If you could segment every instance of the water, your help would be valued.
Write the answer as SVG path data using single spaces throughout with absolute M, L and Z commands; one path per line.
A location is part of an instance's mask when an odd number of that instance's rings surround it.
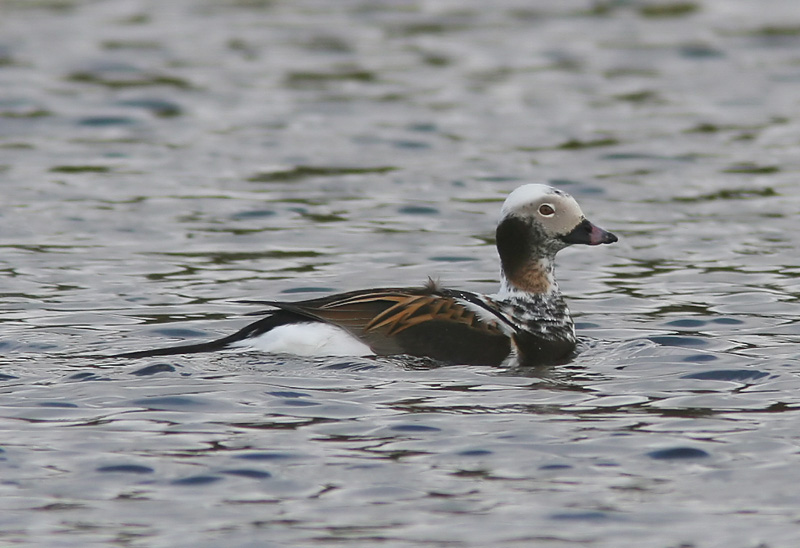
M 800 537 L 798 394 L 799 207 L 800 16 L 790 0 L 642 4 L 630 2 L 411 2 L 32 0 L 0 3 L 0 275 L 2 279 L 0 401 L 0 544 L 30 546 L 412 546 L 771 547 L 796 545 Z M 430 274 L 449 286 L 491 293 L 498 284 L 493 232 L 501 199 L 519 183 L 548 181 L 575 194 L 592 220 L 622 236 L 617 245 L 567 250 L 559 256 L 558 275 L 583 339 L 581 355 L 564 367 L 519 371 L 368 359 L 304 359 L 254 354 L 218 354 L 110 363 L 74 355 L 126 351 L 226 334 L 247 322 L 238 299 L 301 298 L 376 285 L 419 284 Z

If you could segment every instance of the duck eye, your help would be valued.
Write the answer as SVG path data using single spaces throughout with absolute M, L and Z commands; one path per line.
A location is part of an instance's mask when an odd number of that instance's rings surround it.
M 554 207 L 550 204 L 545 203 L 539 206 L 538 210 L 539 214 L 545 217 L 552 217 L 555 213 Z

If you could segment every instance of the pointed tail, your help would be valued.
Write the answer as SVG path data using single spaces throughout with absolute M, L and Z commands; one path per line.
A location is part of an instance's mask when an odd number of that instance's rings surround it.
M 280 325 L 308 320 L 294 314 L 283 311 L 276 311 L 228 336 L 212 341 L 200 343 L 129 352 L 105 356 L 107 358 L 122 358 L 133 359 L 183 354 L 219 351 L 229 347 L 236 342 L 260 335 Z

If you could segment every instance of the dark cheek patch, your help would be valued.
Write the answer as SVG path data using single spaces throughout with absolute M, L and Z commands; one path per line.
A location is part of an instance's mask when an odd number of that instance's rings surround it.
M 503 270 L 509 282 L 518 289 L 535 293 L 544 293 L 551 289 L 549 273 L 541 261 L 550 250 L 533 248 L 532 241 L 545 241 L 546 237 L 535 225 L 515 217 L 507 217 L 498 226 L 496 236 L 498 249 Z M 549 254 L 555 254 L 555 249 Z
M 521 219 L 511 216 L 502 220 L 498 226 L 496 232 L 496 243 L 503 270 L 507 276 L 511 277 L 522 269 L 529 260 L 530 256 L 529 234 L 530 230 L 530 225 Z

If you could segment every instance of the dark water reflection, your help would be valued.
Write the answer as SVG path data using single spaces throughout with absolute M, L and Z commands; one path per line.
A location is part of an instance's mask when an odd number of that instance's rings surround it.
M 0 199 L 1 359 L 0 542 L 19 545 L 206 546 L 794 546 L 798 540 L 798 359 L 800 282 L 797 173 L 800 18 L 789 0 L 640 3 L 620 2 L 419 2 L 207 1 L 5 2 L 0 5 Z M 591 218 L 622 236 L 616 247 L 564 251 L 558 275 L 584 341 L 574 361 L 555 368 L 510 371 L 386 359 L 305 359 L 244 353 L 113 363 L 73 356 L 151 347 L 169 340 L 201 340 L 234 330 L 247 321 L 241 299 L 304 297 L 368 286 L 423 283 L 429 275 L 453 286 L 492 292 L 498 281 L 492 229 L 506 192 L 530 181 L 549 181 L 575 194 Z

